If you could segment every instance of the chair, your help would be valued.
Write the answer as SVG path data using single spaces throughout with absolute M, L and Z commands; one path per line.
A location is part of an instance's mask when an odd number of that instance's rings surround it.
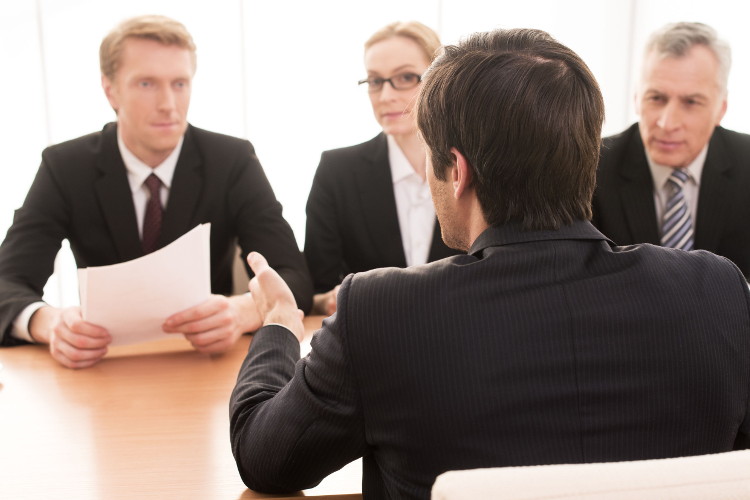
M 652 460 L 590 464 L 552 465 L 480 469 L 446 472 L 437 477 L 432 490 L 432 500 L 475 500 L 480 499 L 503 500 L 541 500 L 596 499 L 613 500 L 712 499 L 731 500 L 750 499 L 750 449 L 709 455 Z

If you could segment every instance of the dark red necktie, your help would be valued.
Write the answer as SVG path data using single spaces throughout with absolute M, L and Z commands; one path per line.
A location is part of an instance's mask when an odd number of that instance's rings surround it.
M 146 208 L 143 225 L 142 246 L 145 254 L 153 252 L 156 248 L 156 243 L 160 233 L 163 211 L 160 194 L 161 181 L 155 174 L 151 174 L 144 182 L 150 193 L 150 197 L 147 203 Z

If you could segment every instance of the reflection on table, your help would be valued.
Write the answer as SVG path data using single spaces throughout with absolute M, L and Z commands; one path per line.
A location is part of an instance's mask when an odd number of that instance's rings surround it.
M 220 355 L 205 355 L 194 351 L 184 339 L 178 336 L 161 341 L 113 348 L 103 361 L 87 370 L 71 370 L 63 367 L 51 358 L 45 346 L 28 346 L 0 349 L 0 473 L 0 498 L 27 499 L 38 498 L 111 499 L 128 498 L 230 499 L 279 498 L 323 495 L 318 498 L 345 499 L 361 498 L 361 463 L 355 462 L 328 477 L 317 487 L 297 494 L 284 496 L 265 495 L 247 490 L 238 475 L 229 444 L 228 400 L 251 337 L 244 336 L 230 352 Z M 319 327 L 322 317 L 312 317 L 305 320 L 308 337 Z

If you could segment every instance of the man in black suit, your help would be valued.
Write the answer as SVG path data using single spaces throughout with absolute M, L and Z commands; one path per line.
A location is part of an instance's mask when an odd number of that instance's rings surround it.
M 242 479 L 253 489 L 274 492 L 307 488 L 353 459 L 363 457 L 364 498 L 428 498 L 435 477 L 446 470 L 484 467 L 631 460 L 722 452 L 747 446 L 750 426 L 750 292 L 739 269 L 727 259 L 702 251 L 688 252 L 648 245 L 618 248 L 589 223 L 604 111 L 602 96 L 590 70 L 574 52 L 538 30 L 501 30 L 474 35 L 447 49 L 428 69 L 418 103 L 418 125 L 428 148 L 428 178 L 445 242 L 469 253 L 406 269 L 383 269 L 347 276 L 340 289 L 337 311 L 312 338 L 312 352 L 300 361 L 299 341 L 304 332 L 291 293 L 257 252 L 248 259 L 256 275 L 250 285 L 265 326 L 256 333 L 231 398 L 231 445 Z
M 183 334 L 201 352 L 220 352 L 229 348 L 242 333 L 254 331 L 262 324 L 250 294 L 228 297 L 232 289 L 231 274 L 237 242 L 245 255 L 252 250 L 264 251 L 291 289 L 300 308 L 306 310 L 311 306 L 312 286 L 304 260 L 250 142 L 205 131 L 187 124 L 187 114 L 195 65 L 195 45 L 182 24 L 162 16 L 145 16 L 126 20 L 103 39 L 100 51 L 103 89 L 119 120 L 99 132 L 45 149 L 41 166 L 23 206 L 19 209 L 0 249 L 0 340 L 3 346 L 31 341 L 49 344 L 51 355 L 66 367 L 81 368 L 95 364 L 106 352 L 111 339 L 105 328 L 83 321 L 78 307 L 61 310 L 41 302 L 42 288 L 52 272 L 54 259 L 63 239 L 69 239 L 78 267 L 110 265 L 136 258 L 170 243 L 200 223 L 211 222 L 211 268 L 212 296 L 208 301 L 164 319 L 164 331 Z
M 641 119 L 622 133 L 604 140 L 593 202 L 593 224 L 619 245 L 649 243 L 687 249 L 704 249 L 731 259 L 748 277 L 750 273 L 750 136 L 719 127 L 727 107 L 727 81 L 731 59 L 729 46 L 718 38 L 714 29 L 700 23 L 677 23 L 666 26 L 652 36 L 646 47 L 641 79 L 636 95 L 636 106 Z M 676 188 L 670 177 L 681 173 L 685 177 L 680 192 L 686 203 L 686 225 L 673 225 L 670 220 L 670 199 Z

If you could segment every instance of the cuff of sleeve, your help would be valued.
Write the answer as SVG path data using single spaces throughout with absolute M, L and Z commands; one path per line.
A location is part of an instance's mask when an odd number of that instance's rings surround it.
M 22 310 L 13 322 L 13 326 L 10 333 L 14 337 L 18 339 L 33 343 L 35 341 L 31 336 L 29 329 L 29 323 L 32 316 L 37 310 L 46 305 L 45 302 L 40 301 L 31 304 Z

